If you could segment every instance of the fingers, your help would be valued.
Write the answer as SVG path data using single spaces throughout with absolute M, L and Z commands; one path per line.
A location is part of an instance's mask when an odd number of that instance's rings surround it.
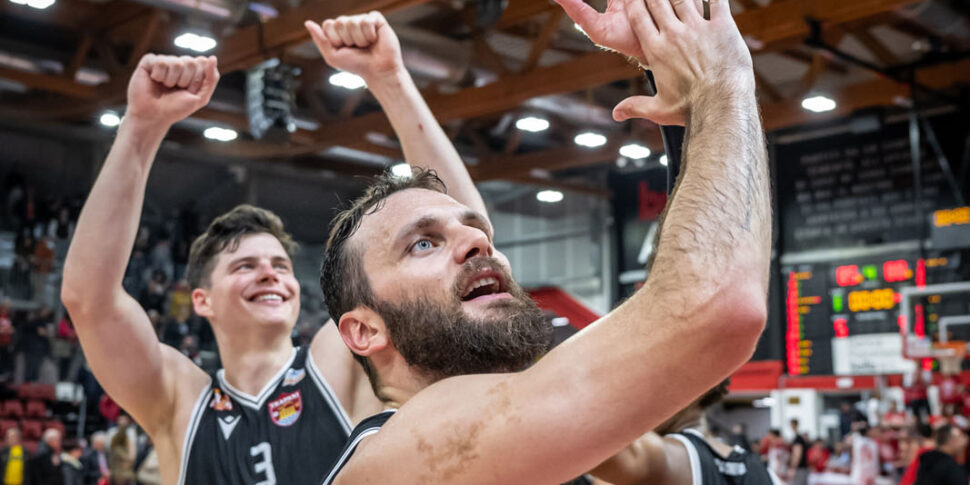
M 215 56 L 203 57 L 195 57 L 183 56 L 179 57 L 149 54 L 143 57 L 139 64 L 139 68 L 145 70 L 153 81 L 169 88 L 180 89 L 185 89 L 194 94 L 202 93 L 207 89 L 214 90 L 215 85 L 218 81 L 219 77 L 216 67 L 217 62 Z
M 206 58 L 198 58 L 202 64 L 204 73 L 203 78 L 198 91 L 198 94 L 206 98 L 211 97 L 220 78 L 220 75 L 217 68 L 217 58 L 214 56 L 209 56 Z
M 681 22 L 686 23 L 691 23 L 701 19 L 701 13 L 697 8 L 697 3 L 693 0 L 670 0 L 670 2 L 676 15 Z
M 628 20 L 635 35 L 640 42 L 641 47 L 655 44 L 659 35 L 658 27 L 651 15 L 652 11 L 648 11 L 643 0 L 631 0 L 625 3 L 625 9 Z M 644 48 L 645 55 L 649 51 Z M 665 4 L 668 0 L 662 0 Z
M 179 59 L 179 63 L 182 67 L 181 72 L 176 82 L 176 86 L 182 88 L 188 88 L 193 80 L 194 79 L 197 66 L 195 62 L 191 57 L 185 56 L 181 56 Z
M 661 32 L 668 30 L 675 29 L 681 23 L 675 14 L 671 4 L 671 0 L 646 0 L 647 8 L 649 9 L 649 13 L 656 25 L 657 29 Z M 636 6 L 642 2 L 639 0 L 633 0 L 628 3 L 628 6 Z M 631 17 L 631 24 L 635 20 Z
M 632 96 L 623 100 L 617 104 L 613 111 L 614 120 L 621 122 L 633 118 L 653 119 L 652 116 L 656 109 L 657 97 L 641 96 Z
M 334 49 L 341 47 L 343 44 L 339 35 L 336 29 L 336 24 L 335 20 L 331 19 L 326 19 L 322 24 L 322 29 L 325 37 Z
M 711 20 L 718 19 L 731 19 L 732 17 L 728 0 L 709 0 L 709 7 Z
M 334 51 L 335 47 L 327 35 L 322 25 L 311 21 L 307 21 L 303 24 L 309 32 L 313 41 L 322 55 L 326 58 Z
M 586 32 L 590 32 L 594 30 L 596 25 L 600 18 L 600 13 L 582 0 L 554 0 L 561 6 L 568 16 Z

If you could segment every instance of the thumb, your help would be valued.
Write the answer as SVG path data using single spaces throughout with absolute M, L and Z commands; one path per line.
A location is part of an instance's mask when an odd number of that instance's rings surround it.
M 659 114 L 659 110 L 658 101 L 655 97 L 638 95 L 628 97 L 616 105 L 613 111 L 613 119 L 620 122 L 633 118 L 653 119 L 653 116 Z

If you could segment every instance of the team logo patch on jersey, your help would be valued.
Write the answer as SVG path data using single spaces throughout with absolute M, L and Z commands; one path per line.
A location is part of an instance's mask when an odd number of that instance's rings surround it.
M 298 420 L 302 411 L 302 405 L 301 392 L 298 390 L 291 393 L 282 393 L 280 397 L 268 403 L 268 410 L 273 423 L 279 426 L 290 426 Z
M 217 411 L 228 411 L 233 409 L 233 405 L 231 399 L 228 395 L 222 395 L 221 390 L 216 387 L 213 391 L 213 398 L 210 404 L 211 408 Z
M 286 372 L 285 377 L 283 382 L 283 386 L 294 386 L 303 380 L 306 374 L 304 369 L 291 369 Z

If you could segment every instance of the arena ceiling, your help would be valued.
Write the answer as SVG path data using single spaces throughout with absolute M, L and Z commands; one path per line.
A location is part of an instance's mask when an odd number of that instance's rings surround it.
M 657 128 L 645 121 L 614 123 L 609 115 L 613 105 L 625 96 L 646 91 L 642 75 L 620 56 L 596 49 L 551 0 L 262 0 L 59 0 L 44 10 L 21 4 L 44 0 L 0 0 L 0 117 L 8 121 L 70 127 L 95 124 L 104 109 L 122 110 L 128 75 L 143 52 L 191 54 L 174 46 L 174 37 L 187 30 L 212 32 L 223 78 L 210 106 L 174 128 L 169 139 L 185 147 L 224 158 L 276 162 L 346 174 L 367 174 L 402 156 L 387 121 L 366 89 L 348 90 L 327 82 L 333 71 L 320 60 L 301 22 L 375 10 L 385 12 L 401 39 L 407 64 L 433 110 L 468 163 L 476 181 L 501 180 L 568 189 L 607 197 L 609 193 L 595 173 L 617 160 L 619 147 L 632 139 L 650 147 L 655 154 L 644 163 L 655 163 L 662 146 Z M 970 4 L 963 0 L 732 0 L 732 10 L 753 54 L 766 130 L 774 130 L 840 117 L 864 108 L 905 105 L 912 91 L 902 80 L 913 74 L 924 89 L 960 97 L 959 87 L 970 80 Z M 257 140 L 247 135 L 249 124 L 245 107 L 245 71 L 272 57 L 301 69 L 295 112 L 299 128 L 285 140 Z M 814 114 L 800 107 L 803 97 L 821 92 L 838 102 L 835 110 Z M 243 135 L 228 144 L 203 139 L 201 129 L 214 124 L 235 129 Z M 525 115 L 540 115 L 552 122 L 549 130 L 534 134 L 515 129 L 515 120 Z M 607 143 L 597 148 L 576 147 L 572 136 L 589 128 L 607 136 Z M 606 1 L 591 1 L 601 10 Z

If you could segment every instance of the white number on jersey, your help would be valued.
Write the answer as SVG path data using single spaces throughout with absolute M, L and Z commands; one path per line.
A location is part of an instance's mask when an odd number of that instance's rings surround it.
M 276 485 L 276 479 L 272 461 L 271 448 L 269 442 L 262 442 L 250 448 L 251 456 L 256 457 L 261 455 L 261 460 L 255 463 L 254 468 L 256 474 L 265 473 L 266 479 L 254 484 L 257 485 Z

